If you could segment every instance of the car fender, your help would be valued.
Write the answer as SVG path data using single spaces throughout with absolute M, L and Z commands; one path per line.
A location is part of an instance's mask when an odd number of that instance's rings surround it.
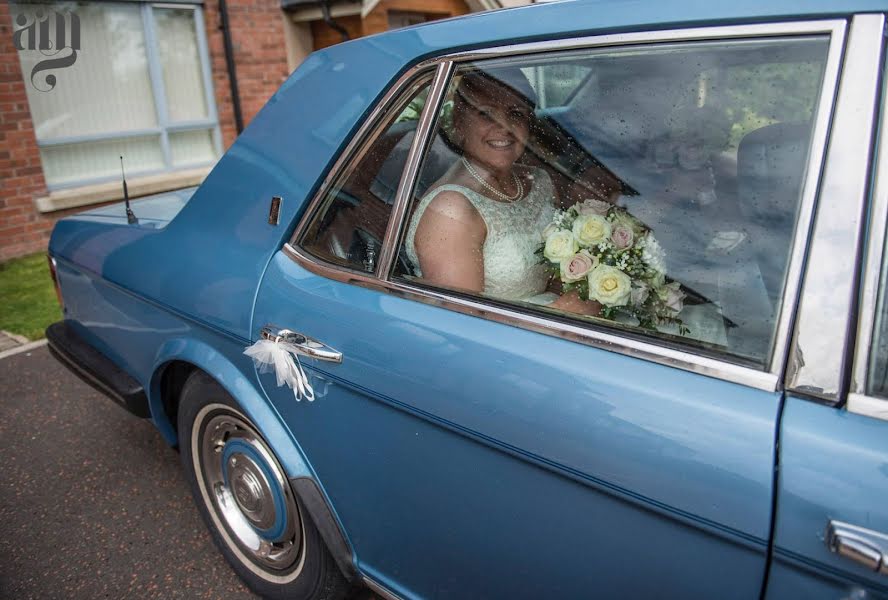
M 217 381 L 232 397 L 258 428 L 269 444 L 276 452 L 284 470 L 290 478 L 307 477 L 315 480 L 314 473 L 300 448 L 282 422 L 278 414 L 269 404 L 254 379 L 255 372 L 249 358 L 243 357 L 242 364 L 236 364 L 216 348 L 199 339 L 183 337 L 166 340 L 158 350 L 153 365 L 148 397 L 152 418 L 168 443 L 176 445 L 178 438 L 175 427 L 164 411 L 161 389 L 162 376 L 166 367 L 174 361 L 183 361 L 203 370 Z
M 192 338 L 179 337 L 168 340 L 159 348 L 154 361 L 148 396 L 152 419 L 168 443 L 174 446 L 179 440 L 174 426 L 164 410 L 161 383 L 165 368 L 175 361 L 186 362 L 210 375 L 232 396 L 274 450 L 301 504 L 309 514 L 346 579 L 352 582 L 358 575 L 354 553 L 335 511 L 297 442 L 283 424 L 278 414 L 269 404 L 254 379 L 255 371 L 249 359 L 243 357 L 242 364 L 237 365 L 225 355 L 203 341 Z

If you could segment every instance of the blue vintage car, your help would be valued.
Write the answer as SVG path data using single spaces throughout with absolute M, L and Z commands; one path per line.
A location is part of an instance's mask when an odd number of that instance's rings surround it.
M 338 45 L 311 55 L 277 92 L 199 188 L 134 201 L 131 219 L 119 204 L 59 220 L 48 249 L 66 317 L 46 331 L 56 357 L 178 445 L 194 497 L 222 553 L 252 589 L 268 597 L 335 598 L 360 585 L 386 598 L 888 598 L 888 310 L 884 254 L 888 203 L 888 128 L 884 127 L 885 0 L 752 1 L 740 3 L 611 1 L 549 3 L 409 28 Z M 261 348 L 273 359 L 255 362 L 246 350 Z

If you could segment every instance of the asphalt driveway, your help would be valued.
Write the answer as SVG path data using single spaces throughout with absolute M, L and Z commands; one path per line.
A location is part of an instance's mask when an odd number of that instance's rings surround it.
M 133 417 L 75 377 L 51 357 L 46 346 L 0 360 L 0 598 L 223 598 L 230 600 L 253 597 L 219 555 L 195 508 L 180 467 L 179 454 L 167 446 L 150 423 Z

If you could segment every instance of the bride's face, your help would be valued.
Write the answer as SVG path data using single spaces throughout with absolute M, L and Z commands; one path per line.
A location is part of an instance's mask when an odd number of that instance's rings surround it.
M 463 139 L 463 151 L 466 157 L 473 162 L 495 172 L 506 173 L 523 153 L 529 136 L 530 108 L 517 95 L 496 86 L 491 85 L 479 90 L 461 90 L 462 100 L 465 105 L 456 124 L 460 128 Z

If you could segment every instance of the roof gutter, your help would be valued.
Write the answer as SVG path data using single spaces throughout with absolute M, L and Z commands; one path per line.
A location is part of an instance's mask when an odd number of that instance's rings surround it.
M 321 9 L 324 21 L 330 27 L 340 33 L 343 42 L 349 41 L 350 37 L 346 29 L 332 18 L 329 4 L 331 0 L 321 0 L 319 4 Z
M 235 66 L 232 40 L 228 16 L 226 0 L 219 0 L 220 22 L 220 28 L 223 34 L 225 58 L 229 82 L 236 129 L 238 136 L 243 130 L 243 119 Z

